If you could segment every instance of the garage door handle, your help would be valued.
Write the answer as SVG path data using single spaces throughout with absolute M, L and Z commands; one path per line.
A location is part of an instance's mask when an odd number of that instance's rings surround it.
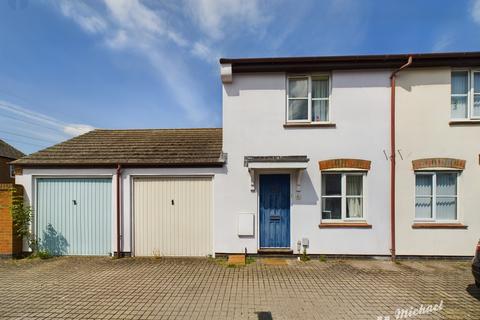
M 171 201 L 172 206 L 173 205 L 175 204 L 173 198 Z

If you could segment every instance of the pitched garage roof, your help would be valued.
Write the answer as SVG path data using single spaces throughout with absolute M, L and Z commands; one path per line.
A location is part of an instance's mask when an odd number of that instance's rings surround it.
M 15 165 L 26 166 L 109 166 L 119 164 L 126 166 L 221 166 L 224 162 L 222 150 L 222 128 L 212 128 L 210 129 L 151 129 L 129 130 L 95 130 L 24 157 L 14 162 Z
M 23 153 L 7 143 L 0 139 L 0 157 L 2 157 L 12 159 L 17 159 L 23 157 L 24 155 Z

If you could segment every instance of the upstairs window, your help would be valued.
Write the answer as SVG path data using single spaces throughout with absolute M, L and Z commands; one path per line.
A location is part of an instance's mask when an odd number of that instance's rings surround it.
M 459 70 L 451 72 L 451 119 L 470 120 L 480 120 L 480 71 Z
M 329 122 L 329 109 L 330 85 L 328 75 L 317 75 L 315 76 L 304 76 L 288 77 L 287 99 L 287 122 Z

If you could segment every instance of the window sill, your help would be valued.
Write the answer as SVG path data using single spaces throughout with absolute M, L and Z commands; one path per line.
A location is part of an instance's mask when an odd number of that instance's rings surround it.
M 466 229 L 469 227 L 460 223 L 444 223 L 428 222 L 426 223 L 413 223 L 412 225 L 412 229 Z
M 450 126 L 456 126 L 473 125 L 480 125 L 480 120 L 451 120 L 449 123 Z
M 319 224 L 319 228 L 358 228 L 371 229 L 372 227 L 373 226 L 365 222 L 329 222 L 327 223 L 321 223 Z
M 311 123 L 305 122 L 307 123 L 286 123 L 282 126 L 285 128 L 335 128 L 337 124 L 333 123 Z

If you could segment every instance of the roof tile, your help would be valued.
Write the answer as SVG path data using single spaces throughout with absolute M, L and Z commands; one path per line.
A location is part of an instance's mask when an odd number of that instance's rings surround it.
M 50 147 L 15 161 L 14 164 L 27 166 L 70 165 L 110 165 L 119 164 L 163 166 L 214 165 L 223 165 L 222 148 L 222 128 L 208 128 L 206 129 L 149 129 L 127 130 L 95 130 Z

